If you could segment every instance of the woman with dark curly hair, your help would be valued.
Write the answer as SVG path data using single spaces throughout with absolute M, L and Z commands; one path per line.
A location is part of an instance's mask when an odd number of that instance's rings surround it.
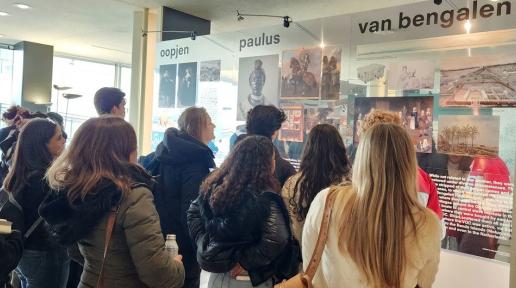
M 289 226 L 288 212 L 279 194 L 279 184 L 274 174 L 275 166 L 273 145 L 270 139 L 262 136 L 248 136 L 237 144 L 234 150 L 219 169 L 210 174 L 201 186 L 199 197 L 192 204 L 188 212 L 188 222 L 190 233 L 197 245 L 197 258 L 202 269 L 211 273 L 208 287 L 269 287 L 296 274 L 299 263 L 299 246 L 292 236 Z
M 301 238 L 304 222 L 312 201 L 320 191 L 330 186 L 348 182 L 350 179 L 350 174 L 351 166 L 346 154 L 345 146 L 339 133 L 334 126 L 327 124 L 320 124 L 311 129 L 306 145 L 304 149 L 301 164 L 300 171 L 288 179 L 283 188 L 282 195 L 284 201 L 289 210 L 292 226 L 293 233 L 296 239 L 301 242 Z

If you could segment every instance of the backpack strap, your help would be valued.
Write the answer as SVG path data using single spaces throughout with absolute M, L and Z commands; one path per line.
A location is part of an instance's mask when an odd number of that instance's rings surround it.
M 99 276 L 97 282 L 97 288 L 104 288 L 104 267 L 107 256 L 112 234 L 116 220 L 116 218 L 119 212 L 120 206 L 115 207 L 117 208 L 113 208 L 110 212 L 106 226 L 105 240 L 104 243 L 103 257 L 100 270 L 99 272 Z
M 44 219 L 40 216 L 29 228 L 24 235 L 24 239 L 28 239 L 30 236 L 42 222 L 43 220 Z
M 23 213 L 23 209 L 21 205 L 17 201 L 12 193 L 2 188 L 1 191 L 2 194 L 7 195 L 7 197 L 2 197 L 2 199 L 0 203 L 0 211 L 2 210 L 7 203 L 10 203 L 14 206 L 21 212 Z M 30 236 L 38 227 L 43 221 L 44 220 L 40 215 L 35 222 L 28 228 L 23 236 L 25 241 L 26 240 L 30 237 Z M 50 191 L 46 196 L 45 198 L 49 195 Z
M 3 208 L 9 201 L 8 197 L 0 197 L 0 210 L 1 212 Z M 3 189 L 0 193 L 4 193 Z
M 8 201 L 18 209 L 18 210 L 23 211 L 23 209 L 21 205 L 19 204 L 12 193 L 6 190 L 4 190 L 5 192 L 8 196 Z

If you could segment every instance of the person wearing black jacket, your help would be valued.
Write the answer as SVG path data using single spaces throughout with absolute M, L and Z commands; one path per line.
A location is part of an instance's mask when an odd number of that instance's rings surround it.
M 50 231 L 40 217 L 38 210 L 39 206 L 49 193 L 50 189 L 44 177 L 48 168 L 55 158 L 60 155 L 64 147 L 64 139 L 59 125 L 47 119 L 38 118 L 29 120 L 21 129 L 14 152 L 12 166 L 4 181 L 4 189 L 12 193 L 22 208 L 23 212 L 23 223 L 14 223 L 13 227 L 20 230 L 24 234 L 36 223 L 35 228 L 28 238 L 24 240 L 24 248 L 23 255 L 15 271 L 20 279 L 24 288 L 39 287 L 59 288 L 65 287 L 68 275 L 69 258 L 64 247 L 60 246 L 50 235 Z
M 179 129 L 170 128 L 166 131 L 163 141 L 158 145 L 155 156 L 159 163 L 157 180 L 158 182 L 155 202 L 160 218 L 163 234 L 175 234 L 179 248 L 179 254 L 183 255 L 183 261 L 186 273 L 184 287 L 199 287 L 200 277 L 200 269 L 196 259 L 196 252 L 193 240 L 189 237 L 186 214 L 191 202 L 198 197 L 200 184 L 215 166 L 213 153 L 207 145 L 214 138 L 214 130 L 215 126 L 204 108 L 190 107 L 183 112 L 178 121 Z
M 258 135 L 266 137 L 273 141 L 277 137 L 282 124 L 282 123 L 286 121 L 286 116 L 283 111 L 272 105 L 259 105 L 248 111 L 246 123 L 247 134 L 243 134 L 237 137 L 237 143 L 249 135 Z M 275 174 L 282 187 L 290 177 L 296 173 L 295 169 L 289 162 L 282 158 L 276 147 L 274 147 L 275 153 L 275 164 L 276 162 Z
M 300 262 L 299 245 L 291 234 L 288 213 L 279 193 L 279 184 L 273 173 L 275 167 L 274 150 L 271 140 L 262 136 L 248 136 L 237 144 L 220 169 L 210 174 L 201 187 L 199 196 L 192 204 L 188 212 L 188 223 L 191 235 L 197 245 L 197 258 L 201 267 L 211 273 L 208 287 L 269 287 L 297 274 Z M 249 281 L 235 279 L 245 279 L 248 275 Z
M 9 234 L 5 235 L 0 234 L 0 255 L 2 255 L 0 258 L 0 288 L 4 288 L 8 284 L 10 280 L 9 275 L 11 271 L 15 269 L 22 255 L 23 249 L 23 245 L 22 236 L 20 231 L 14 230 Z

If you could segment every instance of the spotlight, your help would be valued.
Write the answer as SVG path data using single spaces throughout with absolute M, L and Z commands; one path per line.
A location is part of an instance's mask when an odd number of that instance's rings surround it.
M 255 17 L 262 17 L 279 18 L 283 19 L 283 26 L 286 28 L 288 28 L 292 22 L 292 18 L 288 16 L 271 15 L 261 14 L 246 14 L 240 13 L 237 9 L 237 21 L 241 21 L 245 20 L 244 16 Z
M 242 21 L 246 19 L 242 16 L 242 13 L 241 15 L 237 9 L 237 21 Z
M 283 19 L 283 25 L 286 29 L 287 28 L 289 27 L 291 22 L 292 22 L 291 18 L 288 16 L 284 16 Z
M 434 4 L 439 5 L 441 5 L 443 1 L 441 0 L 434 0 Z

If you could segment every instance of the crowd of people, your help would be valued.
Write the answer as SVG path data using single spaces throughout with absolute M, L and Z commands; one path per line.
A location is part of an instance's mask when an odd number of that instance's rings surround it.
M 55 114 L 33 114 L 21 107 L 14 107 L 2 115 L 8 126 L 0 131 L 2 154 L 3 181 L 0 216 L 12 222 L 12 233 L 0 235 L 0 287 L 20 284 L 22 288 L 107 287 L 199 287 L 201 270 L 209 272 L 209 287 L 302 287 L 293 285 L 304 270 L 315 287 L 432 287 L 439 261 L 442 224 L 437 192 L 430 178 L 417 165 L 415 148 L 398 115 L 378 110 L 364 117 L 358 148 L 351 160 L 337 128 L 328 124 L 317 125 L 309 132 L 299 171 L 281 157 L 273 143 L 286 117 L 282 110 L 270 105 L 258 105 L 247 112 L 246 133 L 239 136 L 230 154 L 217 169 L 208 143 L 214 139 L 214 125 L 205 108 L 193 107 L 185 109 L 179 119 L 177 128 L 169 128 L 155 152 L 137 159 L 137 136 L 132 126 L 125 120 L 125 94 L 117 88 L 102 88 L 96 93 L 94 104 L 100 116 L 83 122 L 66 146 L 63 124 Z M 172 256 L 164 244 L 168 234 L 176 235 L 180 255 Z

